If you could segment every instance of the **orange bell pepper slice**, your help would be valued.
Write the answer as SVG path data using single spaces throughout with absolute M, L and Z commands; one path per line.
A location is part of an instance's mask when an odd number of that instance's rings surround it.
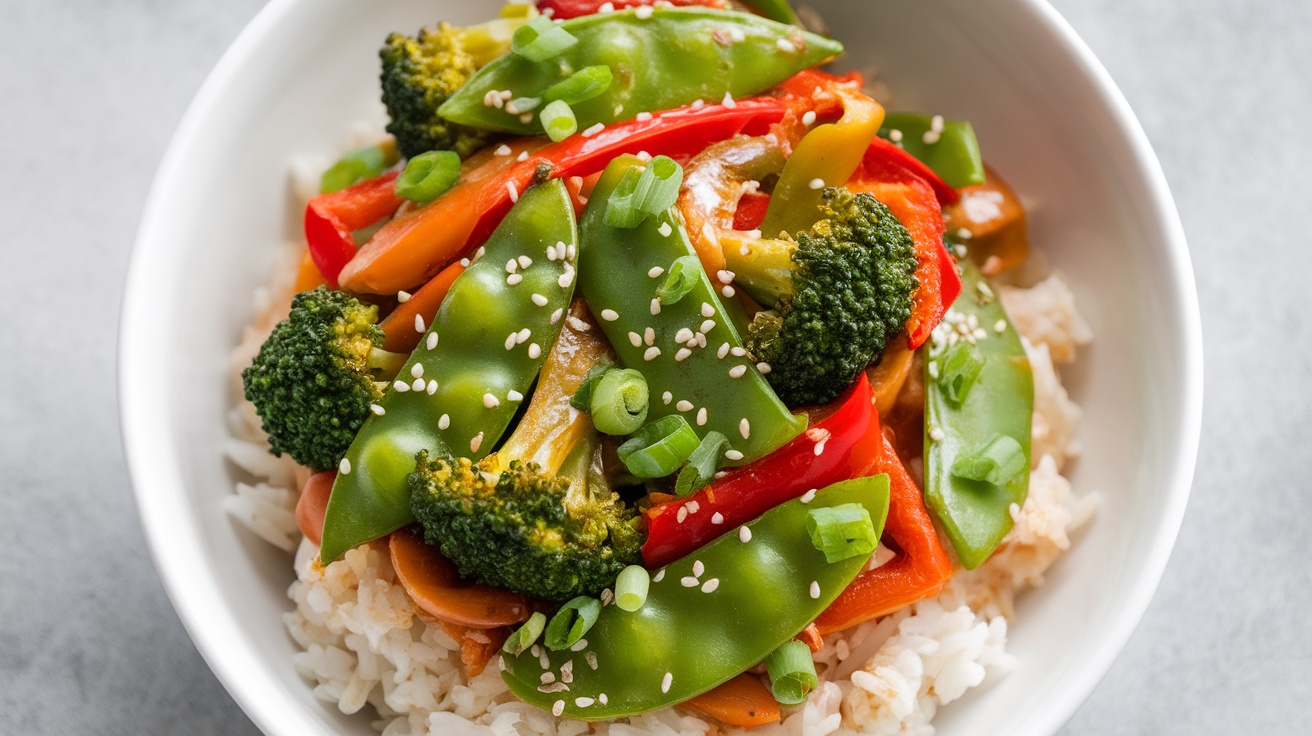
M 414 528 L 405 528 L 390 534 L 389 541 L 391 559 L 399 583 L 419 609 L 438 620 L 475 629 L 486 629 L 517 624 L 527 620 L 531 614 L 530 602 L 525 596 L 505 590 L 469 583 L 460 578 L 454 565 L 444 558 L 437 549 L 425 543 L 421 532 Z
M 781 717 L 780 707 L 769 689 L 754 674 L 743 673 L 709 691 L 682 703 L 682 707 L 700 714 L 714 718 L 727 725 L 748 728 L 779 721 Z

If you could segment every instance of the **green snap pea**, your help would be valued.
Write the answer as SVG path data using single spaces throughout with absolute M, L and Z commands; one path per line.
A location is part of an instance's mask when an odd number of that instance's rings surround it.
M 420 451 L 480 459 L 494 449 L 535 380 L 557 336 L 573 293 L 576 277 L 571 255 L 577 247 L 577 232 L 571 202 L 562 182 L 555 180 L 526 191 L 486 243 L 482 254 L 456 279 L 431 324 L 415 324 L 426 335 L 402 367 L 398 377 L 354 439 L 338 472 L 326 513 L 320 558 L 328 564 L 350 549 L 413 522 L 407 476 L 415 469 L 415 455 Z
M 678 259 L 695 255 L 680 217 L 671 208 L 630 228 L 609 226 L 605 220 L 608 196 L 627 172 L 642 164 L 636 157 L 623 156 L 612 161 L 598 181 L 580 221 L 579 289 L 595 313 L 616 316 L 599 321 L 621 364 L 640 370 L 647 380 L 650 398 L 648 421 L 674 415 L 683 416 L 701 438 L 713 430 L 727 437 L 735 452 L 728 464 L 748 463 L 780 447 L 806 428 L 805 417 L 791 415 L 744 351 L 742 340 L 705 271 L 700 268 L 689 269 L 696 282 L 675 304 L 664 304 L 657 294 L 666 273 Z
M 989 557 L 1012 526 L 1011 504 L 1023 505 L 1028 491 L 1034 390 L 1030 365 L 1020 340 L 990 286 L 973 264 L 961 260 L 963 290 L 931 340 L 926 366 L 925 501 L 965 567 L 972 570 Z M 982 361 L 967 392 L 960 396 L 956 375 L 943 369 L 943 362 L 959 354 L 955 348 L 963 342 L 971 344 Z M 996 459 L 1000 448 L 1013 450 Z M 1012 457 L 1018 447 L 1023 459 Z M 963 476 L 980 475 L 979 481 Z M 1002 483 L 989 483 L 987 476 Z
M 947 120 L 934 116 L 920 113 L 902 112 L 888 112 L 877 135 L 899 144 L 909 153 L 927 165 L 949 185 L 956 188 L 982 184 L 985 180 L 984 165 L 973 126 L 967 121 Z
M 716 104 L 727 94 L 739 98 L 760 93 L 798 72 L 829 60 L 843 51 L 841 43 L 744 12 L 698 8 L 649 8 L 588 15 L 564 21 L 555 26 L 578 40 L 552 57 L 537 62 L 518 54 L 505 54 L 483 68 L 443 104 L 438 113 L 451 122 L 523 135 L 543 133 L 542 123 L 535 117 L 518 115 L 484 105 L 484 97 L 491 91 L 509 90 L 516 96 L 546 97 L 546 91 L 579 70 L 604 65 L 611 69 L 613 81 L 603 92 L 572 105 L 580 129 L 634 117 L 637 113 L 669 109 L 702 100 Z
M 856 503 L 868 510 L 878 537 L 887 513 L 890 492 L 887 474 L 841 482 L 817 492 L 808 503 L 798 499 L 780 505 L 741 528 L 735 528 L 690 555 L 655 571 L 643 606 L 632 613 L 615 605 L 605 606 L 587 635 L 566 651 L 546 652 L 543 659 L 528 653 L 506 658 L 503 676 L 514 695 L 538 707 L 576 719 L 597 720 L 633 715 L 679 703 L 710 689 L 761 662 L 818 616 L 866 566 L 869 555 L 851 557 L 831 563 L 813 544 L 805 528 L 809 510 Z M 573 674 L 567 688 L 562 686 L 560 672 L 565 665 Z M 547 671 L 554 674 L 551 684 L 542 684 Z

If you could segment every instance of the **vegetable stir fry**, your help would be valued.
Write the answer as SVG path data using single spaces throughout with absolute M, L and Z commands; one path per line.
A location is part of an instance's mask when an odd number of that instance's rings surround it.
M 864 79 L 820 69 L 844 52 L 839 42 L 806 30 L 783 0 L 744 3 L 542 0 L 539 5 L 508 5 L 500 18 L 464 29 L 447 24 L 388 36 L 381 49 L 381 86 L 392 138 L 350 153 L 328 171 L 303 220 L 309 250 L 298 295 L 242 378 L 274 452 L 315 470 L 296 515 L 326 566 L 358 546 L 386 539 L 398 580 L 419 610 L 460 635 L 471 674 L 499 656 L 503 678 L 517 698 L 555 714 L 589 721 L 629 716 L 674 705 L 741 727 L 770 722 L 818 686 L 812 652 L 822 637 L 938 594 L 956 565 L 974 569 L 996 551 L 1028 489 L 1034 384 L 1026 354 L 989 279 L 1025 258 L 1024 214 L 1018 203 L 984 212 L 970 198 L 1016 199 L 983 160 L 971 124 L 915 111 L 889 112 L 862 91 Z

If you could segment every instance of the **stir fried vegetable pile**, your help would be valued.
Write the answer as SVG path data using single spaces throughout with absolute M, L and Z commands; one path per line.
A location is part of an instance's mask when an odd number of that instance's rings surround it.
M 498 20 L 461 29 L 445 23 L 383 43 L 381 85 L 393 138 L 351 153 L 329 172 L 306 212 L 307 255 L 300 293 L 242 378 L 274 451 L 314 469 L 314 501 L 299 515 L 328 565 L 356 546 L 387 538 L 398 578 L 420 610 L 449 625 L 497 632 L 505 681 L 517 696 L 556 715 L 598 721 L 678 704 L 731 725 L 757 726 L 804 699 L 819 683 L 807 642 L 935 595 L 954 569 L 940 533 L 966 568 L 979 565 L 995 550 L 1027 492 L 1033 385 L 1023 350 L 988 280 L 1026 255 L 1020 205 L 983 210 L 958 203 L 976 197 L 1010 203 L 1015 195 L 983 164 L 970 124 L 911 112 L 890 114 L 861 91 L 862 78 L 816 70 L 842 53 L 841 43 L 801 29 L 786 2 L 748 2 L 758 13 L 710 7 L 544 0 L 541 9 L 511 5 Z M 486 645 L 464 660 L 473 673 L 495 652 Z M 881 540 L 895 557 L 877 568 L 867 564 Z M 924 463 L 924 488 L 905 469 L 910 460 Z M 698 657 L 666 657 L 677 647 Z

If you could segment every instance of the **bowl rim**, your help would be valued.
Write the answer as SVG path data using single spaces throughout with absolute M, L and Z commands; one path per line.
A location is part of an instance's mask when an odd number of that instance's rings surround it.
M 280 686 L 246 644 L 232 617 L 213 615 L 225 605 L 212 576 L 196 576 L 190 562 L 201 557 L 200 541 L 181 532 L 172 521 L 187 508 L 179 489 L 185 478 L 177 456 L 157 452 L 173 443 L 160 419 L 163 404 L 151 390 L 158 375 L 142 356 L 148 344 L 150 303 L 148 288 L 166 240 L 166 201 L 175 183 L 187 175 L 182 166 L 183 153 L 197 144 L 201 123 L 212 114 L 249 57 L 295 8 L 307 0 L 270 0 L 243 29 L 206 78 L 182 118 L 163 155 L 147 198 L 129 261 L 119 321 L 118 358 L 118 391 L 121 437 L 136 506 L 154 564 L 174 608 L 201 655 L 235 701 L 262 732 L 269 734 L 299 733 L 286 707 L 264 693 Z M 1086 78 L 1124 136 L 1146 188 L 1158 236 L 1163 244 L 1175 295 L 1173 306 L 1182 321 L 1179 333 L 1185 374 L 1178 377 L 1182 396 L 1168 490 L 1149 550 L 1123 604 L 1113 616 L 1101 646 L 1071 675 L 1071 684 L 1029 713 L 1027 734 L 1054 734 L 1075 714 L 1116 660 L 1145 613 L 1165 569 L 1181 525 L 1193 479 L 1201 430 L 1203 385 L 1201 317 L 1191 262 L 1182 225 L 1160 164 L 1136 116 L 1105 68 L 1062 16 L 1045 0 L 1011 0 L 1038 20 Z

